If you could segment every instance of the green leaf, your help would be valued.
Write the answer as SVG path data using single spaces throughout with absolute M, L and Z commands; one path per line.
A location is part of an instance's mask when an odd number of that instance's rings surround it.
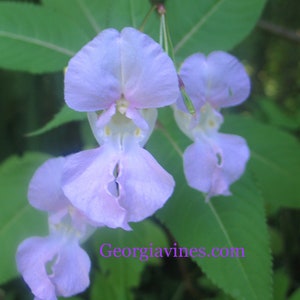
M 42 5 L 31 5 L 24 3 L 14 3 L 4 2 L 0 3 L 0 67 L 15 70 L 29 71 L 37 73 L 61 70 L 66 66 L 68 61 L 81 47 L 95 36 L 100 31 L 109 27 L 120 29 L 126 26 L 140 27 L 151 6 L 149 1 L 132 0 L 104 1 L 92 0 L 44 0 Z M 181 0 L 167 1 L 167 14 L 171 35 L 177 56 L 181 59 L 196 51 L 207 52 L 217 49 L 228 50 L 242 40 L 253 27 L 264 5 L 265 0 L 220 0 L 196 2 L 196 1 L 183 4 Z M 154 11 L 145 24 L 144 31 L 157 41 L 159 36 L 159 17 Z
M 0 67 L 14 70 L 27 71 L 36 73 L 49 72 L 61 70 L 67 65 L 68 61 L 79 49 L 96 35 L 100 31 L 109 27 L 120 29 L 126 26 L 132 26 L 138 28 L 141 24 L 150 7 L 149 1 L 131 0 L 122 0 L 114 1 L 106 0 L 102 1 L 94 0 L 66 0 L 62 1 L 58 0 L 44 0 L 42 5 L 32 5 L 24 3 L 12 3 L 4 2 L 0 3 Z M 153 33 L 158 39 L 158 20 L 156 16 L 152 14 L 145 27 L 146 33 Z
M 35 131 L 28 134 L 26 135 L 30 137 L 39 135 L 49 131 L 53 129 L 69 122 L 76 121 L 81 121 L 87 118 L 85 113 L 78 112 L 71 109 L 68 106 L 64 105 L 60 111 L 55 115 L 53 119 L 41 128 Z
M 27 71 L 37 73 L 61 70 L 66 66 L 69 59 L 89 40 L 89 36 L 74 22 L 63 15 L 41 6 L 22 3 L 16 3 L 0 2 L 0 67 L 14 70 Z
M 225 117 L 225 122 L 222 130 L 240 135 L 246 139 L 251 150 L 251 157 L 248 168 L 254 173 L 255 177 L 258 181 L 259 186 L 266 201 L 271 204 L 285 207 L 300 208 L 300 184 L 299 186 L 300 171 L 299 167 L 300 163 L 300 144 L 293 136 L 277 128 L 263 124 L 249 117 L 233 116 L 229 115 Z
M 24 239 L 35 235 L 46 234 L 47 220 L 45 216 L 30 206 L 27 200 L 27 192 L 28 184 L 36 168 L 50 156 L 39 153 L 28 153 L 22 157 L 13 156 L 6 160 L 0 167 L 0 180 L 1 184 L 0 193 L 1 204 L 0 211 L 0 234 L 1 256 L 0 283 L 3 283 L 17 276 L 18 275 L 15 263 L 15 255 L 18 244 Z
M 142 1 L 138 0 L 117 0 L 113 1 L 109 0 L 75 0 L 43 0 L 43 4 L 48 8 L 50 8 L 61 13 L 77 22 L 91 37 L 95 35 L 106 28 L 113 27 L 119 30 L 126 26 L 131 26 L 137 28 L 141 26 L 143 20 L 150 8 L 150 2 L 145 0 Z M 153 14 L 146 24 L 145 30 L 147 33 L 151 32 L 155 32 L 158 39 L 158 19 Z
M 290 284 L 290 279 L 288 275 L 284 270 L 280 269 L 274 273 L 274 300 L 281 300 L 286 299 L 286 295 L 287 295 Z
M 98 19 L 102 19 L 99 14 L 105 14 L 105 1 L 101 1 L 85 0 L 86 1 L 78 0 L 66 0 L 62 1 L 58 0 L 43 0 L 42 3 L 46 8 L 49 8 L 64 15 L 78 24 L 91 38 L 103 29 Z
M 142 255 L 138 251 L 136 257 L 121 257 L 117 258 L 112 256 L 107 258 L 99 256 L 99 262 L 101 273 L 97 274 L 96 279 L 92 288 L 92 300 L 105 299 L 114 299 L 118 300 L 129 299 L 134 299 L 130 290 L 138 284 L 142 270 L 147 262 L 156 263 L 160 261 L 159 258 L 150 258 L 148 249 L 144 249 L 148 251 Z M 95 247 L 99 249 L 103 243 L 111 244 L 113 248 L 144 248 L 167 247 L 167 241 L 160 228 L 147 220 L 142 222 L 134 224 L 131 224 L 133 231 L 125 231 L 121 229 L 115 229 L 103 228 L 99 229 L 93 239 L 96 243 Z M 104 255 L 107 255 L 106 248 L 103 248 Z
M 300 288 L 298 288 L 291 296 L 291 297 L 287 299 L 289 300 L 300 300 Z
M 244 38 L 251 31 L 260 15 L 266 1 L 264 0 L 215 0 L 193 1 L 184 2 L 180 0 L 166 1 L 168 22 L 176 56 L 181 59 L 195 52 L 202 52 L 207 53 L 216 50 L 228 50 L 232 48 Z
M 259 99 L 259 105 L 261 110 L 263 111 L 266 116 L 269 123 L 273 125 L 287 129 L 294 130 L 296 130 L 300 128 L 300 112 L 296 115 L 288 115 L 275 103 L 270 100 L 262 98 L 263 99 Z
M 249 174 L 245 174 L 231 189 L 233 195 L 229 197 L 215 197 L 209 203 L 205 203 L 202 194 L 188 187 L 182 171 L 182 155 L 186 142 L 180 139 L 169 109 L 160 110 L 160 122 L 164 129 L 155 132 L 148 146 L 155 157 L 159 159 L 168 171 L 176 178 L 176 188 L 172 197 L 158 214 L 160 218 L 171 231 L 182 247 L 195 248 L 205 247 L 206 253 L 210 254 L 211 249 L 215 247 L 222 248 L 244 248 L 245 257 L 223 258 L 204 257 L 194 259 L 210 279 L 220 288 L 237 299 L 271 299 L 271 263 L 269 241 L 264 212 L 263 202 Z M 169 132 L 169 136 L 165 135 L 164 128 Z

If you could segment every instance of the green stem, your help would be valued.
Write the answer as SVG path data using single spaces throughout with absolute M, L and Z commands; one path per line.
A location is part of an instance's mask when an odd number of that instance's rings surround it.
M 152 13 L 156 7 L 155 5 L 152 5 L 150 9 L 147 13 L 143 20 L 143 21 L 140 27 L 139 26 L 139 30 L 143 32 L 144 31 L 144 27 Z

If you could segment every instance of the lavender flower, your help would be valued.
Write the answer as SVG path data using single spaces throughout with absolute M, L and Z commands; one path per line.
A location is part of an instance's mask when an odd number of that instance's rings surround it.
M 113 228 L 118 227 L 129 229 L 128 222 L 135 222 L 140 221 L 153 214 L 157 209 L 161 208 L 172 193 L 174 188 L 174 179 L 156 161 L 151 154 L 142 148 L 152 132 L 156 119 L 156 108 L 161 107 L 175 103 L 179 94 L 178 79 L 176 71 L 172 61 L 157 43 L 146 35 L 132 28 L 124 28 L 121 32 L 111 29 L 104 30 L 93 40 L 85 46 L 70 60 L 65 79 L 65 96 L 66 102 L 72 109 L 89 112 L 89 118 L 93 132 L 99 144 L 100 148 L 80 152 L 67 158 L 63 173 L 62 186 L 65 194 L 73 205 L 92 221 L 99 225 L 105 225 Z
M 29 188 L 28 196 L 30 204 L 39 209 L 49 213 L 49 235 L 46 237 L 31 237 L 23 241 L 18 247 L 16 257 L 17 266 L 19 271 L 35 296 L 35 300 L 56 300 L 58 296 L 68 297 L 83 291 L 88 287 L 89 283 L 90 259 L 84 250 L 80 247 L 80 243 L 84 241 L 94 230 L 92 226 L 81 213 L 72 206 L 62 192 L 60 184 L 64 159 L 63 157 L 47 160 L 35 173 L 30 183 Z
M 189 96 L 196 110 L 196 114 L 192 116 L 186 110 L 182 97 L 179 97 L 177 103 L 175 111 L 175 118 L 182 131 L 195 142 L 187 148 L 183 155 L 184 163 L 184 171 L 189 185 L 194 188 L 207 194 L 206 201 L 211 197 L 217 195 L 230 195 L 229 186 L 243 174 L 247 162 L 249 158 L 249 150 L 245 140 L 240 136 L 219 133 L 218 131 L 223 121 L 223 116 L 219 113 L 220 108 L 238 105 L 248 97 L 250 89 L 250 83 L 249 78 L 242 64 L 238 62 L 236 58 L 224 52 L 216 51 L 206 57 L 202 54 L 195 54 L 186 59 L 181 68 L 180 73 L 186 92 Z

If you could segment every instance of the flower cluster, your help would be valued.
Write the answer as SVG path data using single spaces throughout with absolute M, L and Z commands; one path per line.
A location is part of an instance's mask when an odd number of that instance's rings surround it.
M 163 206 L 173 192 L 175 183 L 173 177 L 163 169 L 151 154 L 143 148 L 153 131 L 157 117 L 157 108 L 173 104 L 176 120 L 179 126 L 195 142 L 184 152 L 184 169 L 189 185 L 207 194 L 207 198 L 219 194 L 228 195 L 230 184 L 239 178 L 243 172 L 249 153 L 246 142 L 240 137 L 218 133 L 222 118 L 219 108 L 237 104 L 243 101 L 248 95 L 250 86 L 248 77 L 241 64 L 231 56 L 222 52 L 215 52 L 206 58 L 200 54 L 193 55 L 185 61 L 181 68 L 179 78 L 172 61 L 159 44 L 146 35 L 132 28 L 125 28 L 120 32 L 114 29 L 104 30 L 83 48 L 70 60 L 65 77 L 65 99 L 68 106 L 77 111 L 87 112 L 90 125 L 99 147 L 63 157 L 48 160 L 36 171 L 29 185 L 28 199 L 32 206 L 48 213 L 49 233 L 48 237 L 30 237 L 19 245 L 16 256 L 18 269 L 35 296 L 35 300 L 55 300 L 59 296 L 67 297 L 83 291 L 89 286 L 90 259 L 80 245 L 94 232 L 95 228 L 105 226 L 130 230 L 129 222 L 138 222 L 150 216 Z M 197 112 L 192 115 L 187 111 L 180 93 L 180 85 L 184 87 L 193 104 Z

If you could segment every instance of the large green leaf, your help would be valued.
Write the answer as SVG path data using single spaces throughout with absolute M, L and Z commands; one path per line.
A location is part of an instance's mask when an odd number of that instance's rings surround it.
M 266 201 L 272 205 L 300 208 L 300 186 L 299 182 L 300 174 L 300 144 L 293 136 L 277 128 L 262 124 L 250 117 L 230 116 L 226 116 L 224 125 L 221 130 L 238 134 L 244 137 L 247 141 L 251 150 L 251 158 L 249 163 L 249 167 L 253 172 L 258 181 L 261 190 Z
M 260 15 L 266 1 L 264 0 L 216 0 L 188 1 L 184 2 L 180 0 L 172 0 L 166 2 L 167 8 L 167 15 L 172 39 L 176 56 L 181 59 L 195 52 L 203 52 L 207 53 L 214 50 L 229 50 L 243 39 L 251 31 Z
M 68 106 L 64 105 L 60 111 L 53 117 L 53 119 L 46 124 L 41 128 L 35 131 L 28 134 L 27 136 L 34 136 L 42 134 L 62 125 L 73 121 L 81 121 L 87 118 L 86 114 L 84 113 L 75 111 L 69 108 Z
M 67 18 L 62 14 L 56 13 L 49 9 L 40 6 L 22 3 L 16 3 L 0 2 L 0 67 L 14 70 L 18 70 L 34 72 L 48 72 L 61 70 L 66 66 L 69 59 L 89 40 L 89 36 L 81 29 L 80 25 Z
M 0 180 L 1 184 L 0 191 L 1 206 L 0 213 L 0 253 L 1 257 L 0 278 L 0 283 L 3 283 L 12 278 L 18 276 L 15 263 L 15 254 L 18 244 L 24 239 L 30 236 L 44 234 L 46 233 L 47 221 L 46 217 L 41 213 L 32 208 L 27 201 L 27 190 L 29 181 L 35 170 L 40 164 L 48 158 L 46 154 L 32 153 L 28 153 L 22 157 L 12 157 L 6 160 L 0 167 Z
M 64 14 L 68 17 L 79 23 L 84 30 L 92 37 L 100 31 L 106 28 L 111 27 L 117 28 L 119 30 L 126 26 L 131 26 L 137 28 L 141 26 L 144 18 L 151 7 L 150 2 L 146 0 L 117 0 L 113 1 L 109 0 L 63 0 L 65 1 L 57 0 L 43 0 L 43 4 L 47 7 Z M 158 38 L 158 19 L 153 14 L 148 20 L 144 29 L 148 33 L 157 33 L 153 35 Z
M 265 219 L 263 202 L 249 174 L 245 174 L 231 189 L 233 195 L 229 197 L 218 197 L 211 199 L 209 203 L 205 203 L 202 194 L 192 189 L 188 188 L 182 170 L 182 154 L 187 140 L 181 139 L 168 109 L 164 109 L 160 114 L 160 130 L 155 132 L 148 146 L 154 155 L 176 179 L 176 186 L 175 193 L 158 215 L 169 228 L 181 246 L 191 248 L 205 247 L 207 253 L 211 255 L 211 249 L 215 247 L 222 248 L 244 248 L 245 257 L 223 258 L 206 257 L 202 258 L 195 258 L 196 262 L 213 282 L 227 293 L 238 299 L 271 299 L 271 263 L 268 234 Z M 169 133 L 164 133 L 166 128 Z
M 68 60 L 87 42 L 91 39 L 100 31 L 108 27 L 114 27 L 118 29 L 127 26 L 140 27 L 151 6 L 149 1 L 143 0 L 121 0 L 115 1 L 105 0 L 101 1 L 95 0 L 44 0 L 42 5 L 31 5 L 24 3 L 14 3 L 4 2 L 0 3 L 0 67 L 4 68 L 34 72 L 47 72 L 60 70 L 67 65 Z M 207 52 L 217 49 L 229 50 L 247 35 L 254 25 L 264 5 L 265 0 L 218 0 L 194 1 L 183 4 L 180 0 L 167 1 L 167 13 L 170 30 L 176 53 L 180 60 L 192 53 L 198 51 Z M 158 40 L 159 30 L 159 19 L 157 13 L 153 13 L 148 19 L 143 29 L 155 39 Z
M 100 228 L 92 240 L 96 241 L 95 248 L 99 249 L 102 244 L 111 244 L 112 248 L 145 248 L 145 252 L 140 256 L 140 252 L 136 252 L 136 257 L 106 257 L 99 256 L 99 263 L 101 271 L 97 274 L 95 282 L 92 288 L 92 300 L 109 299 L 114 299 L 118 300 L 129 299 L 133 299 L 132 288 L 138 285 L 141 273 L 144 267 L 147 262 L 155 263 L 159 262 L 159 258 L 150 258 L 150 251 L 146 248 L 167 247 L 167 241 L 165 236 L 159 227 L 147 220 L 135 224 L 131 224 L 133 231 L 125 231 L 121 229 Z M 108 255 L 107 249 L 106 245 L 103 249 L 103 254 Z M 128 253 L 129 250 L 125 250 L 124 254 Z
M 114 27 L 118 29 L 127 26 L 139 27 L 142 23 L 143 19 L 150 8 L 149 2 L 137 0 L 100 1 L 96 0 L 66 0 L 62 1 L 58 0 L 44 0 L 42 5 L 31 5 L 24 3 L 14 3 L 4 2 L 0 3 L 0 67 L 9 69 L 33 72 L 37 73 L 61 70 L 66 66 L 68 61 L 81 47 L 95 36 L 99 31 L 109 27 Z M 158 37 L 158 22 L 153 14 L 146 25 L 145 29 L 148 33 L 157 32 Z

